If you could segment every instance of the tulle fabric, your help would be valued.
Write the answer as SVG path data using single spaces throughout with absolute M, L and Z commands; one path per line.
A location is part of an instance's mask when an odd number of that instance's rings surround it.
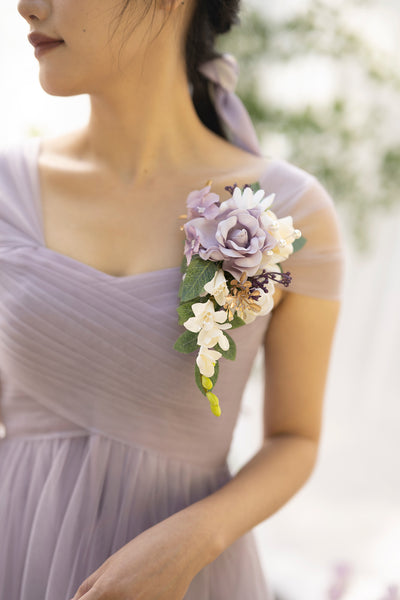
M 281 264 L 283 271 L 289 271 L 292 275 L 292 281 L 286 291 L 331 300 L 338 300 L 342 299 L 345 265 L 344 242 L 333 200 L 315 176 L 284 160 L 272 160 L 270 167 L 260 178 L 261 187 L 268 193 L 276 193 L 271 209 L 279 218 L 292 214 L 294 226 L 300 230 L 307 241 L 301 250 L 293 254 Z
M 45 247 L 37 166 L 39 138 L 6 149 L 0 156 L 0 353 L 1 411 L 7 435 L 0 442 L 0 597 L 10 600 L 69 600 L 83 580 L 111 554 L 143 530 L 217 489 L 232 477 L 226 463 L 245 385 L 270 319 L 270 314 L 232 332 L 239 351 L 235 362 L 224 360 L 216 390 L 221 400 L 222 416 L 216 419 L 193 382 L 193 356 L 176 353 L 172 347 L 181 330 L 177 323 L 177 293 L 181 275 L 178 267 L 126 277 L 114 277 Z M 333 299 L 340 297 L 343 266 L 342 248 L 333 201 L 314 177 L 283 160 L 272 160 L 258 179 L 267 192 L 275 191 L 277 216 L 290 213 L 309 241 L 304 249 L 284 263 L 293 275 L 292 291 Z M 195 577 L 184 600 L 272 600 L 273 596 L 259 561 L 251 532 L 241 538 Z
M 81 582 L 113 553 L 145 529 L 210 493 L 230 478 L 226 470 L 202 469 L 181 461 L 175 461 L 145 449 L 132 450 L 129 446 L 96 434 L 78 435 L 67 437 L 10 438 L 2 442 L 0 457 L 0 478 L 8 500 L 0 502 L 0 518 L 2 538 L 0 568 L 0 588 L 2 598 L 28 600 L 51 600 L 72 597 Z M 187 600 L 246 597 L 250 580 L 257 598 L 265 598 L 265 589 L 252 536 L 245 536 L 239 540 L 214 562 L 198 574 L 186 596 Z M 239 564 L 242 574 L 236 571 Z

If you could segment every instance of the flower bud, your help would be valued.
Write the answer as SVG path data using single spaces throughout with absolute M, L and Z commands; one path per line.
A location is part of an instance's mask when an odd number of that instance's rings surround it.
M 219 400 L 217 396 L 213 393 L 211 392 L 207 392 L 206 395 L 210 403 L 210 406 L 211 410 L 215 416 L 220 416 L 221 414 L 221 410 L 219 404 Z
M 211 390 L 213 386 L 213 383 L 211 379 L 210 378 L 203 375 L 202 375 L 201 379 L 203 388 L 207 390 Z
M 221 408 L 218 406 L 212 406 L 211 409 L 214 415 L 218 417 L 221 416 Z

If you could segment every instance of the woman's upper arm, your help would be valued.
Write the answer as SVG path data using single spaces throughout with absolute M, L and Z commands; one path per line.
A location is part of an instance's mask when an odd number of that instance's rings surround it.
M 265 349 L 266 391 L 264 424 L 266 437 L 281 433 L 297 434 L 318 441 L 320 435 L 324 395 L 333 339 L 341 303 L 345 261 L 342 233 L 332 198 L 316 178 L 312 178 L 311 183 L 291 207 L 294 225 L 300 229 L 307 240 L 305 246 L 281 264 L 283 271 L 290 271 L 293 281 L 284 293 L 281 302 L 274 308 L 265 338 Z
M 265 437 L 285 433 L 300 435 L 318 441 L 320 434 L 323 402 L 332 344 L 341 301 L 325 299 L 294 293 L 286 293 L 283 299 L 275 309 L 267 330 L 264 343 L 265 355 L 265 392 L 264 427 Z

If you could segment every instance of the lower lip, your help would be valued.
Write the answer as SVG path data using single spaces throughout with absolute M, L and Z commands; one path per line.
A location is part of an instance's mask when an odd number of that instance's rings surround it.
M 65 42 L 61 41 L 56 41 L 54 42 L 44 43 L 40 44 L 35 47 L 35 57 L 38 58 L 44 54 L 45 53 L 59 46 Z

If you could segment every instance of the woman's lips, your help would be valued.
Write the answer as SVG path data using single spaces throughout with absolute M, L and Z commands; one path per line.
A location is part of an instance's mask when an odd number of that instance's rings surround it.
M 61 39 L 56 41 L 48 42 L 43 42 L 36 45 L 35 46 L 35 57 L 38 58 L 43 54 L 51 50 L 52 49 L 57 47 L 64 43 Z

